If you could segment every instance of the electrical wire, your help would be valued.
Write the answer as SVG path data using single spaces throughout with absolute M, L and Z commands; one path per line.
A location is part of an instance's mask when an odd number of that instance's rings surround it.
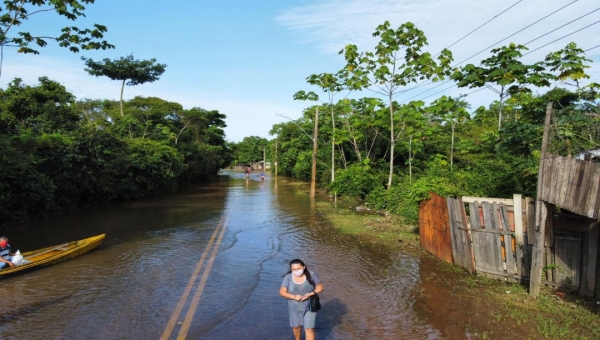
M 541 18 L 531 24 L 528 25 L 512 34 L 482 50 L 479 52 L 473 55 L 454 65 L 453 68 L 476 56 L 486 51 L 490 48 L 495 46 L 500 43 L 513 36 L 538 23 L 543 20 L 557 13 L 562 10 L 578 1 L 579 0 L 575 0 L 570 3 Z
M 574 3 L 579 0 L 576 0 L 541 18 L 531 24 L 490 46 L 492 47 L 505 40 L 517 34 L 552 15 L 560 11 Z M 600 10 L 600 7 L 575 19 L 544 34 L 522 45 L 526 45 L 541 38 L 582 18 L 599 10 Z M 549 43 L 539 47 L 524 54 L 521 57 L 531 53 L 551 44 L 566 37 L 585 29 L 596 24 L 600 21 L 591 24 L 580 29 L 555 40 Z M 441 84 L 407 99 L 403 103 L 409 100 L 419 96 L 444 84 L 450 81 L 449 80 Z M 452 66 L 455 67 L 461 64 L 488 49 L 489 47 L 477 53 L 464 60 L 457 64 Z M 414 89 L 432 84 L 434 81 L 430 81 L 423 84 L 421 84 L 405 91 L 406 92 L 409 90 Z M 597 48 L 599 45 L 589 49 Z M 424 99 L 430 96 L 423 98 Z
M 493 44 L 489 46 L 477 53 L 465 59 L 458 63 L 453 65 L 452 68 L 456 67 L 468 60 L 486 51 L 490 48 L 495 46 L 501 42 L 521 32 L 545 19 L 555 14 L 578 1 L 579 0 L 575 0 L 554 11 L 530 24 L 512 34 Z M 430 80 L 429 81 L 425 81 L 410 88 L 402 91 L 397 92 L 394 96 L 396 96 L 409 91 L 432 84 L 434 82 Z M 410 98 L 409 99 L 413 98 L 429 91 L 428 90 Z M 511 8 L 519 2 L 517 2 L 507 9 L 507 10 Z M 574 20 L 575 21 L 581 18 L 579 18 Z M 588 14 L 595 12 L 593 11 Z M 462 38 L 458 40 L 462 40 Z
M 486 25 L 518 4 L 524 0 L 519 0 L 509 7 L 493 17 L 481 25 L 471 31 L 453 43 L 444 49 L 447 49 L 453 46 L 467 37 L 473 33 Z M 423 82 L 405 90 L 399 91 L 395 94 L 395 96 L 415 89 L 429 85 L 431 82 L 424 81 L 425 83 L 424 85 Z M 432 57 L 434 58 L 441 54 L 442 50 Z
M 448 49 L 464 39 L 473 33 L 489 23 L 512 8 L 524 0 L 520 0 L 515 3 L 503 11 L 493 17 L 484 23 L 465 35 L 444 49 Z M 441 51 L 434 56 L 434 58 L 440 54 L 441 54 Z
M 523 44 L 523 45 L 527 45 L 553 32 L 570 24 L 582 18 L 599 10 L 600 10 L 600 7 L 579 17 L 563 25 L 558 27 L 553 30 L 546 33 L 530 41 Z
M 581 31 L 590 27 L 596 24 L 600 23 L 600 20 L 599 20 L 582 28 L 563 36 L 546 44 L 541 46 L 522 55 L 523 56 L 527 55 L 536 51 L 553 43 L 557 41 Z

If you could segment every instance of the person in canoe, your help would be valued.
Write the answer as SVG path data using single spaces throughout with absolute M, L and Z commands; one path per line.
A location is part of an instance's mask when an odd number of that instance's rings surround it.
M 0 269 L 4 269 L 8 266 L 13 267 L 14 263 L 10 261 L 12 256 L 16 255 L 12 253 L 10 245 L 8 243 L 8 238 L 4 236 L 3 236 L 1 237 L 0 238 Z

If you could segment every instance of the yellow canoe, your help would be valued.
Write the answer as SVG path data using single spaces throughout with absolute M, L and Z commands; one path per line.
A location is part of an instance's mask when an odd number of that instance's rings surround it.
M 95 248 L 100 244 L 105 237 L 105 234 L 95 236 L 76 241 L 66 243 L 33 251 L 22 253 L 23 259 L 30 262 L 19 266 L 9 267 L 0 270 L 0 277 L 12 274 L 36 267 L 45 266 L 65 261 L 86 253 Z

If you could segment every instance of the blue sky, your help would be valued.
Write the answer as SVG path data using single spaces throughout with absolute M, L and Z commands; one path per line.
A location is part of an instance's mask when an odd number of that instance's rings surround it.
M 247 136 L 271 137 L 267 134 L 273 124 L 300 117 L 303 109 L 312 103 L 293 100 L 293 94 L 300 90 L 317 90 L 306 83 L 305 78 L 311 74 L 327 72 L 334 73 L 344 65 L 344 59 L 336 53 L 349 43 L 356 44 L 361 51 L 371 50 L 376 41 L 371 35 L 376 26 L 388 19 L 394 28 L 409 20 L 425 33 L 430 41 L 427 50 L 435 54 L 514 4 L 512 8 L 450 48 L 458 62 L 484 49 L 556 10 L 567 5 L 564 9 L 500 43 L 496 47 L 510 43 L 525 43 L 600 7 L 597 0 L 512 0 L 508 1 L 496 0 L 378 0 L 266 1 L 262 0 L 212 1 L 96 0 L 95 4 L 87 5 L 85 18 L 72 23 L 51 13 L 38 13 L 19 29 L 50 36 L 65 26 L 87 27 L 97 22 L 109 27 L 105 37 L 117 49 L 102 51 L 90 51 L 74 54 L 51 43 L 37 55 L 19 55 L 12 49 L 5 49 L 0 88 L 17 76 L 33 86 L 39 77 L 46 76 L 61 83 L 79 98 L 119 99 L 120 83 L 103 77 L 92 77 L 85 72 L 81 55 L 95 59 L 117 58 L 131 54 L 137 59 L 156 58 L 158 62 L 168 64 L 166 71 L 158 82 L 125 88 L 125 100 L 138 96 L 153 96 L 180 103 L 186 108 L 197 107 L 219 111 L 227 115 L 226 138 L 237 143 Z M 523 62 L 536 62 L 573 40 L 584 50 L 600 44 L 599 23 L 523 57 Z M 531 43 L 529 47 L 534 49 L 600 20 L 600 9 Z M 452 84 L 442 86 L 419 95 L 434 85 L 407 92 L 399 101 L 410 98 L 432 100 L 444 94 L 454 96 L 474 90 L 453 88 L 429 97 Z M 473 108 L 488 104 L 498 97 L 490 90 L 482 90 L 467 97 Z M 591 81 L 600 82 L 600 47 L 587 52 L 586 56 L 595 61 L 590 70 Z M 466 63 L 478 63 L 490 54 L 486 52 L 471 59 Z M 373 95 L 363 91 L 361 95 Z

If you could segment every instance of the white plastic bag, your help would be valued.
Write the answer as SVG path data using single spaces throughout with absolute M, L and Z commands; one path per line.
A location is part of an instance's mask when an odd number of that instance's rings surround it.
M 18 249 L 14 256 L 12 256 L 11 261 L 15 266 L 19 266 L 19 265 L 23 264 L 23 256 L 21 255 L 19 250 Z

